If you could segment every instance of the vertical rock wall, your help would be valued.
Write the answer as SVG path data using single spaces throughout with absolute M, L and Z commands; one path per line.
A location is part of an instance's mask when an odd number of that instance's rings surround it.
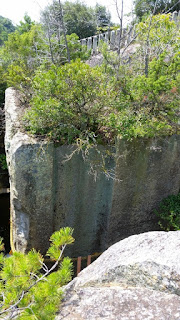
M 132 234 L 158 229 L 157 220 L 153 212 L 163 198 L 170 194 L 178 193 L 180 185 L 180 167 L 179 163 L 180 151 L 180 136 L 176 136 L 153 139 L 137 139 L 130 142 L 120 141 L 117 147 L 118 158 L 116 165 L 112 162 L 110 167 L 115 168 L 118 181 L 112 180 L 107 180 L 102 173 L 96 181 L 88 172 L 88 165 L 83 160 L 80 154 L 73 156 L 71 160 L 64 162 L 65 156 L 72 150 L 70 146 L 56 146 L 51 143 L 43 142 L 29 136 L 22 131 L 19 124 L 19 117 L 23 112 L 20 100 L 13 89 L 9 88 L 6 92 L 6 133 L 5 142 L 10 178 L 11 202 L 11 245 L 14 250 L 27 251 L 33 247 L 45 254 L 48 247 L 48 241 L 52 232 L 64 226 L 70 226 L 74 228 L 75 243 L 69 250 L 68 254 L 73 256 L 91 254 L 96 251 L 102 251 L 109 245 L 123 238 Z
M 66 156 L 70 151 L 68 146 L 62 146 L 55 149 L 54 156 L 54 224 L 55 228 L 59 228 L 62 226 L 70 226 L 74 228 L 74 236 L 76 240 L 73 246 L 73 254 L 76 255 L 80 254 L 83 255 L 90 253 L 103 251 L 107 242 L 107 229 L 112 202 L 113 180 L 107 180 L 102 173 L 98 178 L 96 182 L 93 176 L 89 174 L 89 168 L 82 158 L 82 156 L 77 154 L 69 161 L 62 163 Z
M 6 91 L 5 114 L 6 112 L 6 123 L 5 146 L 10 178 L 10 205 L 11 227 L 11 245 L 13 250 L 19 250 L 24 252 L 33 247 L 40 250 L 44 253 L 49 245 L 48 240 L 53 231 L 53 205 L 52 201 L 53 195 L 53 178 L 53 145 L 43 143 L 36 140 L 21 132 L 19 121 L 19 117 L 23 112 L 20 99 L 17 95 L 16 91 L 11 88 Z
M 159 202 L 164 198 L 171 194 L 178 194 L 180 187 L 180 136 L 176 135 L 169 137 L 160 137 L 152 139 L 135 139 L 131 141 L 119 141 L 117 152 L 121 155 L 116 165 L 116 175 L 121 178 L 121 183 L 114 182 L 114 188 L 112 206 L 108 231 L 108 246 L 120 240 L 133 234 L 144 232 L 151 230 L 157 230 L 157 219 L 154 213 L 154 209 L 158 207 Z

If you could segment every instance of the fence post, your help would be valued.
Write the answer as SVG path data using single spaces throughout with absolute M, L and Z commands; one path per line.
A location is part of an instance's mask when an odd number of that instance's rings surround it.
M 109 43 L 109 34 L 108 30 L 105 34 L 105 41 L 108 45 Z
M 77 258 L 77 276 L 81 270 L 81 256 Z
M 87 260 L 87 266 L 91 264 L 91 255 L 88 255 Z
M 121 48 L 125 46 L 126 46 L 127 42 L 127 29 L 126 28 L 122 30 L 122 39 Z
M 136 30 L 137 24 L 138 23 L 134 24 L 132 31 L 132 37 L 135 38 L 136 34 Z
M 115 42 L 116 34 L 114 30 L 112 30 L 110 34 L 110 49 L 114 49 L 115 45 Z
M 116 32 L 115 45 L 115 46 L 118 50 L 119 47 L 120 35 L 120 29 L 117 29 Z
M 174 11 L 172 14 L 172 20 L 176 23 L 178 18 L 178 14 L 177 11 Z
M 87 50 L 92 50 L 92 37 L 88 37 L 87 44 Z
M 81 44 L 82 46 L 86 46 L 87 45 L 86 40 L 87 39 L 81 39 Z
M 104 40 L 104 33 L 100 33 L 102 34 L 99 34 L 99 41 Z
M 128 35 L 127 39 L 127 43 L 128 45 L 131 41 L 132 35 L 133 27 L 131 24 L 129 30 L 127 30 Z
M 97 51 L 97 36 L 93 36 L 93 53 L 96 53 Z

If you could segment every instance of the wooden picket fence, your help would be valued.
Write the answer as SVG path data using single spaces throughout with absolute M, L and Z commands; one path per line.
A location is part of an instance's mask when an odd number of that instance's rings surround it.
M 87 266 L 88 266 L 99 257 L 102 253 L 103 252 L 99 253 L 98 252 L 93 254 L 85 256 L 81 256 L 74 258 L 70 258 L 73 263 L 75 272 L 73 277 L 77 276 L 80 272 L 83 269 Z M 50 266 L 57 260 L 45 257 L 44 260 L 45 264 L 50 264 Z M 12 250 L 11 249 L 8 256 L 12 254 Z

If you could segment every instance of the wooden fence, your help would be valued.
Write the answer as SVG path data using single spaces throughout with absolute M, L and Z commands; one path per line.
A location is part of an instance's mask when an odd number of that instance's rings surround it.
M 91 263 L 92 262 L 99 257 L 102 253 L 94 253 L 94 254 L 86 256 L 87 257 L 83 257 L 79 256 L 78 258 L 72 258 L 71 260 L 76 263 L 76 270 L 77 268 L 76 274 L 78 275 L 80 272 L 82 268 L 82 261 L 86 261 L 86 266 L 89 266 Z

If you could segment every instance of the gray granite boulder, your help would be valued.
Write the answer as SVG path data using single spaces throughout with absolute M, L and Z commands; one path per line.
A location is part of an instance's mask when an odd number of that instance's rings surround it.
M 173 232 L 151 232 L 138 235 L 134 235 L 115 244 L 106 251 L 93 263 L 79 274 L 71 283 L 66 286 L 65 297 L 59 314 L 56 319 L 58 320 L 63 319 L 69 320 L 82 319 L 98 319 L 125 320 L 129 319 L 136 320 L 154 319 L 163 320 L 171 320 L 180 319 L 180 230 Z

